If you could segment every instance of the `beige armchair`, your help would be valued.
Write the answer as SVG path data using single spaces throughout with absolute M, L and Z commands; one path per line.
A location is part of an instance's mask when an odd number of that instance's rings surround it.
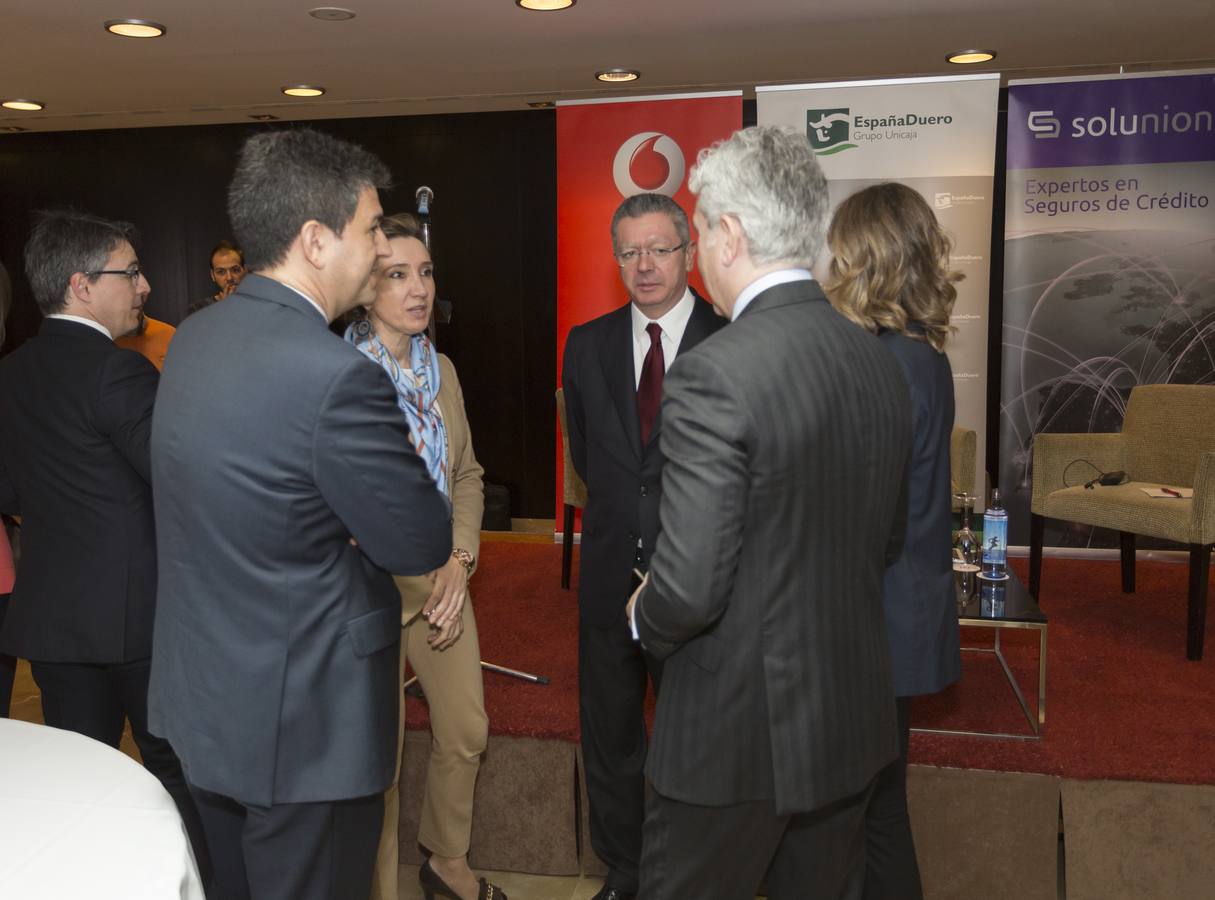
M 575 518 L 575 508 L 585 508 L 587 496 L 586 486 L 575 469 L 570 455 L 566 411 L 562 389 L 557 389 L 556 394 L 556 402 L 563 452 L 563 528 L 561 588 L 568 589 L 570 585 Z
M 1044 525 L 1047 517 L 1117 530 L 1120 535 L 1123 592 L 1134 593 L 1135 535 L 1144 535 L 1189 545 L 1190 557 L 1187 639 L 1187 659 L 1202 659 L 1210 556 L 1215 537 L 1215 387 L 1190 385 L 1146 385 L 1133 388 L 1120 434 L 1039 434 L 1034 438 L 1032 481 L 1029 593 L 1039 596 Z M 1125 471 L 1129 482 L 1115 486 L 1082 486 L 1097 473 L 1082 463 L 1072 467 L 1067 484 L 1063 481 L 1066 468 L 1076 460 L 1086 460 L 1102 472 Z M 1193 499 L 1151 498 L 1140 489 L 1165 486 L 1193 488 Z

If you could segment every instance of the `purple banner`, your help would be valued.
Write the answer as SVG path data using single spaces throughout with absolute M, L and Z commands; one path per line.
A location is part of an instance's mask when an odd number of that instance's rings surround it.
M 1150 77 L 1149 76 L 1023 84 L 1010 83 L 1008 110 L 1008 169 L 1206 161 L 1215 158 L 1215 73 Z

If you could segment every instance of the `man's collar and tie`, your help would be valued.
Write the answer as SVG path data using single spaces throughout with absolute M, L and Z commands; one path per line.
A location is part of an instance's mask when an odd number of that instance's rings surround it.
M 642 448 L 648 445 L 661 400 L 663 379 L 666 370 L 677 353 L 696 301 L 689 290 L 685 289 L 684 296 L 667 313 L 655 320 L 650 320 L 633 305 L 631 309 L 634 356 L 634 370 L 637 388 L 637 408 Z
M 755 297 L 763 292 L 777 285 L 800 281 L 814 281 L 813 276 L 808 270 L 800 268 L 790 268 L 767 273 L 749 284 L 740 292 L 735 302 L 730 320 L 735 322 Z

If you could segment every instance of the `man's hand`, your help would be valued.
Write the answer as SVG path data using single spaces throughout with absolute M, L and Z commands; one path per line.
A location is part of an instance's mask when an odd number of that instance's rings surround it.
M 635 605 L 639 595 L 648 583 L 648 571 L 643 577 L 640 583 L 631 596 L 627 604 L 626 611 L 627 617 L 630 623 L 633 623 Z
M 442 567 L 428 574 L 434 585 L 432 592 L 424 605 L 422 614 L 432 628 L 427 640 L 433 649 L 443 650 L 455 643 L 463 632 L 462 612 L 467 596 L 468 571 L 456 558 L 452 557 Z

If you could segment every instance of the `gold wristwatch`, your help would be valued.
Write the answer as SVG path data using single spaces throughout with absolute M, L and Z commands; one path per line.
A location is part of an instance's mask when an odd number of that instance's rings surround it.
M 471 575 L 475 562 L 473 555 L 467 550 L 460 548 L 455 548 L 452 552 L 451 556 L 459 562 L 465 569 L 467 574 Z

